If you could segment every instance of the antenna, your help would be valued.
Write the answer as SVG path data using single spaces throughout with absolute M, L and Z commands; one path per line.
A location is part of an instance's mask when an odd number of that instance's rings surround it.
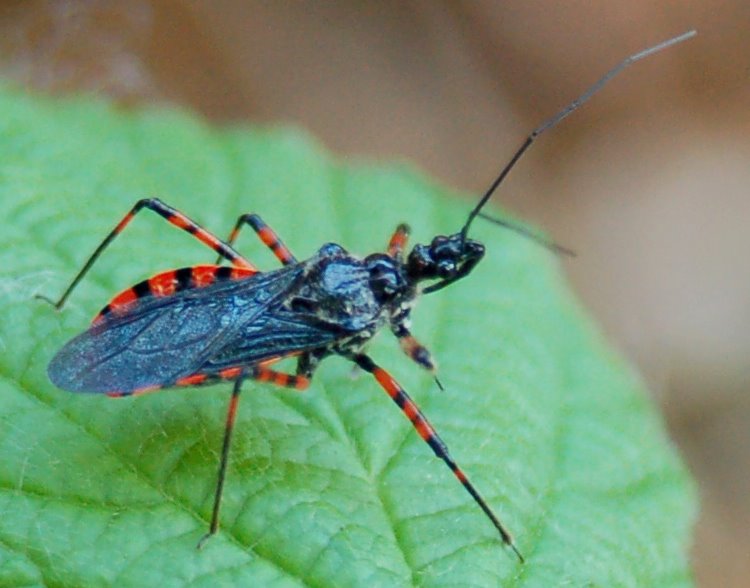
M 538 244 L 559 255 L 563 255 L 571 257 L 576 257 L 576 253 L 572 250 L 556 243 L 545 239 L 533 233 L 524 227 L 505 220 L 490 216 L 483 212 L 479 212 L 478 216 L 494 223 L 509 229 L 530 239 Z
M 696 35 L 696 30 L 690 30 L 680 35 L 653 46 L 626 58 L 608 72 L 581 95 L 559 112 L 531 132 L 488 189 L 475 207 L 470 213 L 460 233 L 463 242 L 465 240 L 471 224 L 499 186 L 518 161 L 536 139 L 542 134 L 555 126 L 587 101 L 608 82 L 623 70 L 632 64 L 655 53 L 691 38 Z M 527 232 L 504 221 L 490 217 L 482 213 L 482 217 L 527 235 Z

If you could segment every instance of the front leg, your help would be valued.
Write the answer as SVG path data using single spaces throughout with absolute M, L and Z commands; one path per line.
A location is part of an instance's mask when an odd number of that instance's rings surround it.
M 389 373 L 379 366 L 368 356 L 364 354 L 355 354 L 348 357 L 361 368 L 371 374 L 408 419 L 418 434 L 441 460 L 446 464 L 498 531 L 503 542 L 514 551 L 520 562 L 524 563 L 524 558 L 515 544 L 511 535 L 470 480 L 467 475 L 450 455 L 448 448 L 436 431 L 416 404 L 396 380 Z
M 297 259 L 274 231 L 256 214 L 243 214 L 237 220 L 234 228 L 227 239 L 227 243 L 232 247 L 242 227 L 246 224 L 250 226 L 255 232 L 263 243 L 269 248 L 280 262 L 284 265 L 288 265 L 297 263 Z M 221 257 L 218 258 L 217 264 L 221 262 Z
M 398 317 L 394 317 L 391 321 L 391 329 L 394 335 L 397 339 L 403 352 L 418 365 L 434 374 L 437 370 L 437 366 L 429 350 L 416 339 L 411 333 L 408 326 L 410 321 L 408 310 Z
M 405 249 L 410 232 L 410 227 L 406 224 L 402 223 L 397 227 L 390 240 L 387 250 L 387 254 L 391 257 L 399 261 L 403 260 L 403 253 Z

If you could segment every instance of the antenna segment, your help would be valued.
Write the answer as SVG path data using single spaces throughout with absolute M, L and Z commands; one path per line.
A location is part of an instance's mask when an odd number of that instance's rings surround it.
M 586 102 L 606 84 L 623 70 L 632 64 L 651 55 L 691 38 L 696 35 L 696 30 L 690 30 L 680 35 L 660 43 L 628 57 L 619 63 L 571 103 L 531 132 L 485 193 L 468 217 L 466 222 L 461 231 L 461 239 L 465 241 L 470 225 L 477 216 L 481 216 L 496 223 L 518 231 L 524 233 L 520 228 L 482 213 L 482 209 L 505 178 L 518 161 L 536 139 L 542 134 L 555 126 Z M 562 249 L 558 246 L 545 243 L 545 246 L 555 249 Z

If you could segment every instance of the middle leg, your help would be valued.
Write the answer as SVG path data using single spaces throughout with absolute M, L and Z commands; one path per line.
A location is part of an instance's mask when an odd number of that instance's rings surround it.
M 231 246 L 235 241 L 242 227 L 246 224 L 250 226 L 254 230 L 261 240 L 274 254 L 283 265 L 293 264 L 297 262 L 296 258 L 273 230 L 261 219 L 258 214 L 244 214 L 239 217 L 226 242 Z M 217 264 L 221 262 L 221 257 L 218 258 Z
M 197 546 L 198 550 L 204 546 L 207 540 L 218 532 L 221 502 L 226 475 L 231 440 L 238 407 L 242 383 L 247 379 L 254 379 L 261 382 L 268 382 L 281 387 L 293 388 L 299 391 L 305 390 L 309 385 L 310 379 L 302 375 L 293 375 L 280 372 L 271 369 L 267 366 L 279 360 L 272 360 L 247 368 L 238 367 L 226 369 L 221 372 L 220 376 L 227 379 L 234 378 L 234 385 L 227 412 L 226 422 L 216 486 L 212 514 L 208 532 L 202 537 Z

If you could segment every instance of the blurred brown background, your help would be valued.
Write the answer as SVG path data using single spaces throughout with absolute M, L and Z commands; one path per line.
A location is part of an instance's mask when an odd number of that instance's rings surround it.
M 750 195 L 750 4 L 748 0 L 661 2 L 408 1 L 336 0 L 314 3 L 247 0 L 14 1 L 0 3 L 0 75 L 47 93 L 94 92 L 126 104 L 178 103 L 216 121 L 294 122 L 309 129 L 337 153 L 387 160 L 407 159 L 454 187 L 477 192 L 485 188 L 528 131 L 565 104 L 624 56 L 694 27 L 699 37 L 639 64 L 612 83 L 596 99 L 540 141 L 511 176 L 498 198 L 506 207 L 544 227 L 557 240 L 579 251 L 578 259 L 565 263 L 575 287 L 615 343 L 636 362 L 664 410 L 672 433 L 700 484 L 703 504 L 692 555 L 700 586 L 750 586 L 750 297 Z

